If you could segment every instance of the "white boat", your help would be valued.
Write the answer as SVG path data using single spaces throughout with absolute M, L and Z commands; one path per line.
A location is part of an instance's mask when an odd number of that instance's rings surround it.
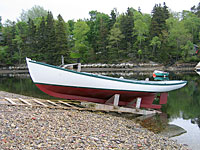
M 200 61 L 195 67 L 196 71 L 200 71 Z
M 97 75 L 89 73 L 79 72 L 55 66 L 40 62 L 34 61 L 28 58 L 26 58 L 27 63 L 30 75 L 33 81 L 39 89 L 48 94 L 52 96 L 61 98 L 77 100 L 82 100 L 91 102 L 102 103 L 106 103 L 107 100 L 116 94 L 120 95 L 119 100 L 119 105 L 124 106 L 131 105 L 135 106 L 134 100 L 139 97 L 142 99 L 141 107 L 155 108 L 152 103 L 156 96 L 156 93 L 161 93 L 160 97 L 164 97 L 164 99 L 161 103 L 166 102 L 166 94 L 167 92 L 181 88 L 187 84 L 187 81 L 178 80 L 170 81 L 157 81 L 135 80 L 130 80 L 126 79 L 109 77 L 105 76 Z
M 195 67 L 195 71 L 200 75 L 200 61 Z

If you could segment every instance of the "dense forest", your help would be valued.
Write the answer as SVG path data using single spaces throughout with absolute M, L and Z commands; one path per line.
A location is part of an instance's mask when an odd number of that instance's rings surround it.
M 200 55 L 198 55 L 198 50 L 200 46 L 200 3 L 192 7 L 190 11 L 175 12 L 171 12 L 165 3 L 163 4 L 156 4 L 153 8 L 151 14 L 143 14 L 140 9 L 136 10 L 132 8 L 128 8 L 125 13 L 119 14 L 116 9 L 113 9 L 109 15 L 98 11 L 89 11 L 90 18 L 84 19 L 64 21 L 62 16 L 58 15 L 56 19 L 53 16 L 52 12 L 44 10 L 41 6 L 35 6 L 27 11 L 23 11 L 17 22 L 15 22 L 8 20 L 2 25 L 1 18 L 4 16 L 0 16 L 0 64 L 1 66 L 21 64 L 25 63 L 25 57 L 29 57 L 36 60 L 52 64 L 59 65 L 61 64 L 61 56 L 65 57 L 65 63 L 71 63 L 79 57 L 82 63 L 98 63 L 96 62 L 107 63 L 134 62 L 147 62 L 152 61 L 169 65 L 178 61 L 181 62 L 196 62 L 200 61 Z

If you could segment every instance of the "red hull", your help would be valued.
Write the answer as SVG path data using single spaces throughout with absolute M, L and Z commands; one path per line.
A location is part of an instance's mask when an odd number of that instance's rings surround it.
M 40 84 L 36 84 L 37 87 L 44 92 L 49 95 L 60 98 L 76 100 L 89 101 L 87 102 L 103 103 L 103 105 L 106 101 L 114 95 L 116 94 L 120 94 L 119 105 L 121 106 L 125 106 L 129 104 L 131 102 L 138 97 L 140 97 L 142 98 L 141 107 L 150 108 L 159 108 L 162 106 L 158 105 L 152 105 L 153 102 L 156 96 L 156 93 L 138 92 L 123 91 L 107 90 L 98 89 L 82 88 L 71 87 L 61 86 L 48 85 Z M 132 106 L 135 106 L 135 103 L 133 103 Z

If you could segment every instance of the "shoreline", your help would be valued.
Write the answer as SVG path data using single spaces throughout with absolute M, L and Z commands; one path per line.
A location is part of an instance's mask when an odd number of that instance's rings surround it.
M 0 122 L 1 126 L 0 131 L 1 135 L 0 139 L 1 141 L 0 147 L 3 149 L 11 149 L 15 150 L 22 149 L 102 149 L 119 149 L 117 150 L 126 149 L 180 149 L 184 150 L 189 149 L 186 145 L 179 144 L 175 141 L 163 136 L 155 134 L 152 132 L 144 128 L 133 120 L 122 117 L 118 117 L 107 113 L 72 110 L 67 110 L 53 109 L 41 107 L 21 106 L 16 106 L 0 105 Z M 23 95 L 0 91 L 0 98 L 6 97 L 15 98 Z M 26 96 L 24 97 L 28 98 L 30 97 Z
M 129 72 L 133 71 L 137 72 L 141 71 L 142 72 L 153 72 L 154 70 L 171 71 L 185 72 L 190 71 L 195 71 L 195 68 L 191 67 L 182 67 L 184 68 L 176 67 L 172 67 L 168 68 L 162 67 L 149 67 L 151 68 L 147 67 L 148 68 L 144 67 L 138 67 L 134 68 L 81 68 L 81 71 L 84 72 L 110 72 L 125 71 Z M 0 70 L 0 74 L 6 74 L 27 73 L 29 72 L 28 69 L 26 70 Z
M 99 72 L 114 71 L 112 72 L 121 71 L 152 71 L 156 70 L 169 71 L 195 71 L 195 67 L 197 63 L 178 63 L 171 66 L 165 66 L 160 64 L 154 63 L 141 63 L 137 64 L 133 63 L 132 64 L 128 63 L 114 64 L 102 64 L 98 63 L 100 64 L 82 64 L 81 67 L 81 71 L 86 72 Z M 13 73 L 28 73 L 28 69 L 26 65 L 23 65 L 23 67 L 15 67 L 1 68 L 0 70 L 0 74 Z

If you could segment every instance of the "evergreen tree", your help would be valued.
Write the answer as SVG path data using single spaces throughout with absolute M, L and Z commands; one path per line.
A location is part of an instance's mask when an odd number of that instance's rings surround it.
M 107 48 L 108 48 L 109 56 L 109 61 L 116 62 L 120 59 L 120 55 L 123 55 L 123 53 L 121 53 L 120 46 L 120 44 L 122 40 L 124 37 L 124 36 L 121 32 L 119 28 L 118 26 L 117 28 L 116 24 L 110 31 L 110 33 L 108 37 L 108 41 L 109 41 Z
M 2 19 L 0 15 L 0 32 L 2 32 L 2 21 L 1 23 Z
M 51 12 L 48 12 L 47 18 L 46 21 L 45 33 L 47 41 L 46 39 L 46 47 L 45 60 L 49 63 L 54 64 L 56 59 L 55 59 L 54 55 L 56 54 L 56 48 L 55 50 L 56 42 L 55 27 L 55 22 L 53 18 L 53 16 Z
M 16 23 L 9 20 L 7 20 L 5 26 L 4 31 L 3 29 L 4 40 L 4 44 L 7 46 L 5 54 L 6 53 L 7 53 L 6 55 L 7 59 L 6 64 L 11 65 L 16 63 L 18 62 L 17 58 L 18 59 L 17 55 L 18 53 L 18 49 L 15 41 L 14 41 L 16 34 Z
M 157 5 L 155 5 L 152 12 L 153 14 L 151 23 L 150 28 L 150 39 L 154 41 L 153 39 L 156 39 L 153 37 L 158 37 L 161 42 L 161 46 L 159 51 L 158 48 L 156 53 L 153 52 L 152 54 L 155 54 L 155 56 L 153 56 L 154 60 L 156 59 L 156 61 L 162 61 L 162 60 L 166 55 L 166 51 L 165 51 L 167 44 L 168 33 L 168 29 L 166 23 L 166 21 L 169 17 L 169 13 L 167 8 L 168 8 L 164 2 L 164 7 L 161 6 L 161 4 Z
M 0 15 L 0 45 L 2 45 L 3 41 L 2 26 L 1 20 L 2 20 Z
M 87 35 L 89 44 L 90 44 L 95 54 L 98 53 L 97 38 L 98 34 L 97 23 L 97 14 L 100 12 L 94 11 L 90 11 L 89 14 L 90 14 L 90 18 L 87 22 L 88 26 L 89 26 L 90 30 Z
M 199 2 L 197 7 L 195 6 L 194 5 L 191 9 L 191 12 L 195 14 L 199 17 L 200 17 L 200 2 Z
M 165 26 L 165 22 L 166 18 L 164 14 L 163 9 L 161 6 L 162 5 L 158 5 L 156 4 L 153 9 L 152 14 L 153 14 L 150 28 L 150 34 L 151 38 L 156 37 L 154 36 L 160 37 L 162 34 L 163 29 L 164 31 Z
M 108 55 L 107 48 L 106 48 L 108 43 L 107 39 L 109 31 L 109 16 L 105 14 L 101 13 L 103 14 L 98 14 L 97 20 L 98 30 L 99 28 L 98 32 L 98 36 L 97 39 L 98 37 L 97 41 L 98 53 L 100 53 L 99 57 L 97 57 L 101 60 L 107 61 L 108 59 Z
M 19 58 L 18 61 L 20 65 L 23 62 L 25 62 L 25 57 L 28 57 L 29 55 L 27 51 L 28 49 L 28 44 L 27 46 L 28 40 L 27 42 L 28 34 L 28 24 L 24 22 L 18 22 L 16 25 L 16 35 L 14 41 L 15 41 L 17 45 Z
M 111 12 L 110 16 L 109 27 L 110 28 L 112 28 L 116 21 L 117 15 L 117 9 L 113 9 Z
M 37 55 L 38 60 L 43 60 L 41 61 L 45 60 L 46 57 L 45 56 L 47 48 L 47 41 L 48 43 L 46 32 L 46 22 L 44 17 L 42 17 L 42 19 L 38 27 L 37 34 L 37 43 L 38 53 L 38 57 Z
M 68 59 L 69 57 L 68 40 L 66 25 L 61 15 L 58 15 L 58 20 L 56 24 L 56 44 L 55 46 L 56 52 L 54 56 L 55 60 L 55 61 L 58 65 L 61 59 L 61 56 L 63 56 L 67 59 L 65 60 L 70 60 Z
M 134 17 L 133 12 L 135 11 L 131 8 L 128 8 L 126 14 L 122 14 L 122 15 L 120 19 L 120 29 L 125 38 L 124 38 L 122 42 L 123 44 L 121 50 L 122 48 L 125 52 L 123 53 L 127 53 L 125 55 L 129 53 L 134 53 L 133 48 L 132 50 L 134 41 L 133 35 L 134 21 Z
M 91 17 L 89 21 L 87 22 L 90 28 L 90 30 L 88 34 L 88 40 L 92 47 L 94 52 L 96 55 L 97 60 L 103 60 L 103 61 L 107 60 L 107 51 L 106 47 L 108 42 L 107 39 L 107 38 L 109 31 L 109 16 L 103 13 L 100 13 L 96 11 L 91 11 L 90 14 Z
M 73 48 L 74 46 L 74 42 L 73 33 L 75 21 L 73 20 L 68 20 L 67 24 L 68 30 L 68 45 L 69 49 Z
M 37 29 L 36 31 L 36 26 L 31 18 L 30 20 L 29 18 L 28 25 L 28 31 L 27 44 L 28 48 L 27 50 L 29 55 L 27 56 L 33 58 L 33 59 L 37 59 L 37 52 L 38 54 L 36 43 L 37 43 L 36 40 L 36 33 Z

